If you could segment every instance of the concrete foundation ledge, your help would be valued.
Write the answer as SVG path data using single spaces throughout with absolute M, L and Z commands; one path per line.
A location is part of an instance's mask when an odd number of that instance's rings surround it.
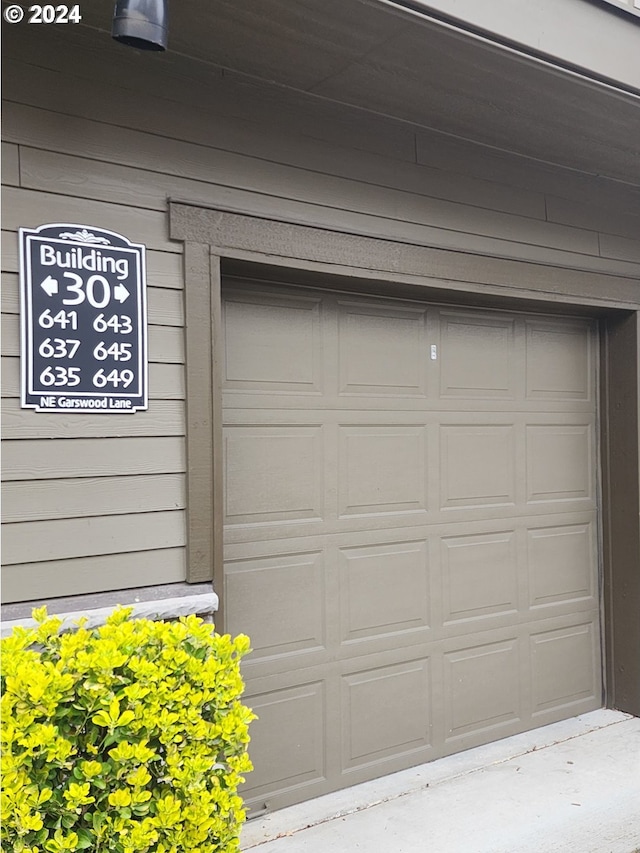
M 202 593 L 150 600 L 122 601 L 123 606 L 131 607 L 133 619 L 147 618 L 156 620 L 173 619 L 194 614 L 210 622 L 218 608 L 218 596 L 212 591 Z M 62 619 L 62 631 L 71 631 L 75 629 L 80 618 L 86 617 L 85 628 L 93 628 L 102 625 L 118 604 L 118 600 L 106 606 L 58 612 L 53 601 L 50 614 Z M 1 637 L 9 635 L 15 626 L 32 627 L 38 624 L 30 617 L 3 620 L 0 632 Z

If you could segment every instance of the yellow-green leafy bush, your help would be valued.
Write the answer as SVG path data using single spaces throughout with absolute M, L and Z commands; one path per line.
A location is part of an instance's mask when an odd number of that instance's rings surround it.
M 239 701 L 243 690 L 238 661 L 249 651 L 249 638 L 215 635 L 213 627 L 192 616 L 175 622 L 129 620 L 130 609 L 117 609 L 101 628 L 62 633 L 60 619 L 48 618 L 44 608 L 33 612 L 38 624 L 34 629 L 17 628 L 2 643 L 2 850 L 14 853 L 60 853 L 78 850 L 112 853 L 231 853 L 238 850 L 238 835 L 245 811 L 236 789 L 251 766 L 247 753 L 248 725 L 255 715 Z

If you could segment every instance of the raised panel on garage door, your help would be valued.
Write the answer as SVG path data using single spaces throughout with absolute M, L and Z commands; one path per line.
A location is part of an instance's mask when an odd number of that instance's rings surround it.
M 595 330 L 589 320 L 445 307 L 239 281 L 228 281 L 223 299 L 223 345 L 225 578 L 223 592 L 228 631 L 249 633 L 254 651 L 243 664 L 249 702 L 261 717 L 253 726 L 251 752 L 256 768 L 244 790 L 254 810 L 273 809 L 601 706 L 597 565 Z

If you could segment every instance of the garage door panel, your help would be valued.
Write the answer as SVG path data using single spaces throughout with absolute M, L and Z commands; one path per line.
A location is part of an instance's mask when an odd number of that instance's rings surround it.
M 596 638 L 595 621 L 591 619 L 580 623 L 532 634 L 530 641 L 532 684 L 532 710 L 534 718 L 560 711 L 567 715 L 580 713 L 585 708 L 597 707 L 600 702 L 599 671 L 599 650 Z
M 304 427 L 284 426 L 255 426 L 227 427 L 224 434 L 225 448 L 225 524 L 267 523 L 310 518 L 322 518 L 324 511 L 323 472 L 324 466 L 322 425 Z
M 325 738 L 326 718 L 325 685 L 321 680 L 263 694 L 247 694 L 247 701 L 259 718 L 252 723 L 250 753 L 255 768 L 247 778 L 244 794 L 249 801 L 268 796 L 276 792 L 287 791 L 325 781 Z
M 340 457 L 338 470 L 339 484 L 339 516 L 391 513 L 395 514 L 425 512 L 427 508 L 426 431 L 424 427 L 414 426 L 359 425 L 361 426 L 339 426 Z
M 431 709 L 430 660 L 425 658 L 353 673 L 342 677 L 342 768 L 349 769 L 374 764 L 388 758 L 420 752 L 431 746 Z
M 461 507 L 483 506 L 489 504 L 512 505 L 516 502 L 515 465 L 516 425 L 499 426 L 446 424 L 440 427 L 441 491 L 440 505 L 442 509 Z
M 340 618 L 342 643 L 357 640 L 365 640 L 383 634 L 387 636 L 430 626 L 429 572 L 426 540 L 409 540 L 394 543 L 362 547 L 343 548 L 339 549 L 340 573 Z
M 579 323 L 568 321 L 560 323 L 553 320 L 527 320 L 526 329 L 526 389 L 528 399 L 547 400 L 593 400 L 593 356 L 592 352 L 593 326 L 588 322 Z
M 554 607 L 562 603 L 572 603 L 580 600 L 595 601 L 595 573 L 593 563 L 595 532 L 593 523 L 582 524 L 560 524 L 548 527 L 529 528 L 528 533 L 528 549 L 530 604 L 531 608 L 545 608 Z
M 516 533 L 514 529 L 475 535 L 442 537 L 442 559 L 441 572 L 443 587 L 443 620 L 445 624 L 464 620 L 468 622 L 486 621 L 485 617 L 516 613 L 518 609 L 519 587 Z
M 340 301 L 338 307 L 339 391 L 341 395 L 390 395 L 396 397 L 414 396 L 425 397 L 427 385 L 427 365 L 423 356 L 426 344 L 426 321 L 427 313 L 425 309 L 391 309 L 366 303 Z
M 260 658 L 284 656 L 305 651 L 325 649 L 326 643 L 326 624 L 324 556 L 322 552 L 283 554 L 273 558 L 263 558 L 229 561 L 226 565 L 225 606 L 229 616 L 227 628 L 230 633 L 247 632 L 251 638 L 253 662 Z
M 303 393 L 319 392 L 322 387 L 320 300 L 316 298 L 300 297 L 296 298 L 252 293 L 244 293 L 227 299 L 225 303 L 224 322 L 225 358 L 224 387 L 256 391 L 283 391 Z
M 514 637 L 503 641 L 472 646 L 445 653 L 444 658 L 444 679 L 445 693 L 446 741 L 454 741 L 470 735 L 485 734 L 491 729 L 494 738 L 502 737 L 498 730 L 506 727 L 511 728 L 521 722 L 523 703 L 521 694 L 522 678 L 520 658 L 521 652 L 519 639 Z
M 516 399 L 516 388 L 514 320 L 509 318 L 475 316 L 469 313 L 440 311 L 441 360 L 440 379 L 440 398 L 459 397 Z
M 418 646 L 432 649 L 440 642 L 457 645 L 484 644 L 517 628 L 520 636 L 557 625 L 576 615 L 597 625 L 598 609 L 596 596 L 579 598 L 557 596 L 551 603 L 528 608 L 526 601 L 521 611 L 506 609 L 454 619 L 448 619 L 446 594 L 442 609 L 434 595 L 426 605 L 419 590 L 427 585 L 423 577 L 417 583 L 411 600 L 408 590 L 393 582 L 382 590 L 366 589 L 364 601 L 354 595 L 355 614 L 349 612 L 344 575 L 338 580 L 326 571 L 324 598 L 320 592 L 322 580 L 312 583 L 308 566 L 303 566 L 308 583 L 301 596 L 286 592 L 279 596 L 276 587 L 265 591 L 266 581 L 243 605 L 243 613 L 228 626 L 230 631 L 245 630 L 250 633 L 254 650 L 242 665 L 250 685 L 262 678 L 287 676 L 293 684 L 303 668 L 307 680 L 313 667 L 317 678 L 328 665 L 342 666 L 365 658 L 377 663 L 382 655 L 395 662 L 412 655 Z M 254 566 L 275 568 L 289 560 L 292 571 L 298 571 L 296 564 L 309 555 L 284 555 L 277 558 L 229 562 L 228 587 L 235 587 L 235 568 L 240 565 L 239 575 L 247 565 L 251 577 Z M 398 542 L 387 547 L 390 556 L 423 544 L 433 555 L 438 537 L 430 537 L 423 543 Z M 434 590 L 449 583 L 445 560 L 440 571 L 437 567 L 430 577 Z M 332 555 L 329 546 L 323 558 L 317 557 L 314 571 L 323 564 L 333 565 L 340 558 Z M 383 547 L 371 546 L 363 549 L 342 549 L 367 556 L 383 553 Z M 367 566 L 350 592 L 358 593 L 366 583 Z M 411 558 L 402 580 L 410 581 L 418 561 Z M 323 635 L 317 628 L 322 613 L 325 617 Z M 296 610 L 287 612 L 281 599 L 289 603 Z M 374 561 L 374 569 L 382 571 L 381 561 Z M 390 616 L 384 609 L 385 603 L 389 604 Z M 427 612 L 432 621 L 425 625 Z M 227 599 L 227 608 L 231 610 L 231 600 Z
M 527 430 L 527 498 L 529 502 L 580 500 L 593 500 L 595 487 L 592 461 L 593 457 L 593 427 L 589 424 L 570 425 L 558 424 L 528 425 Z

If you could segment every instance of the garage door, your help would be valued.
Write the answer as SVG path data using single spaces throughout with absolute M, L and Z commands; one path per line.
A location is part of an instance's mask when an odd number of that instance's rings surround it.
M 254 650 L 244 668 L 249 703 L 257 712 L 251 747 L 254 769 L 244 793 L 255 812 L 282 806 L 600 707 L 601 703 L 597 553 L 595 329 L 591 320 L 444 307 L 235 281 L 224 292 L 225 605 L 228 631 L 249 633 Z

